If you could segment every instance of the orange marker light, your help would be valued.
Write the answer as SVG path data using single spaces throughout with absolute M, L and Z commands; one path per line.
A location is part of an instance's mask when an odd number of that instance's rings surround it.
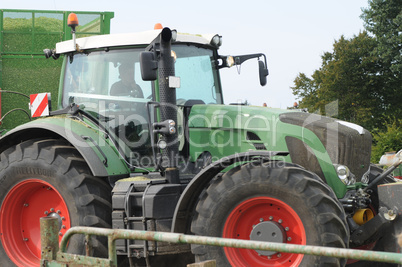
M 154 30 L 158 30 L 163 29 L 162 24 L 160 23 L 156 23 L 154 26 Z
M 67 24 L 68 26 L 73 28 L 74 30 L 75 28 L 75 27 L 79 25 L 77 15 L 74 13 L 70 13 L 68 17 Z

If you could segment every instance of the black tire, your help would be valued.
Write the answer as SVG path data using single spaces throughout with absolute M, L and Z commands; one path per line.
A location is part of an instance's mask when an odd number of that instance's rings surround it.
M 200 196 L 191 225 L 191 230 L 195 235 L 248 239 L 254 236 L 255 229 L 259 229 L 264 234 L 269 234 L 258 240 L 346 248 L 349 242 L 349 233 L 345 214 L 333 191 L 316 175 L 298 166 L 281 162 L 260 163 L 253 162 L 232 169 L 220 178 L 215 178 L 204 192 Z M 250 250 L 248 254 L 241 254 L 240 250 L 208 246 L 193 245 L 192 250 L 197 262 L 216 258 L 217 266 L 279 266 L 293 266 L 298 263 L 302 266 L 344 266 L 347 259 L 290 254 L 272 254 Z M 285 229 L 287 225 L 296 229 L 301 226 L 305 229 L 299 231 L 300 236 L 305 235 L 305 239 L 298 239 L 293 229 Z M 277 229 L 280 233 L 279 237 L 282 241 L 274 240 L 269 229 Z M 290 237 L 290 241 L 286 241 Z
M 88 166 L 77 150 L 64 140 L 49 139 L 47 140 L 29 140 L 7 150 L 0 155 L 0 208 L 2 212 L 0 216 L 1 241 L 0 246 L 0 266 L 39 266 L 39 261 L 36 249 L 38 246 L 40 254 L 40 242 L 36 242 L 39 229 L 39 218 L 47 214 L 58 218 L 60 223 L 60 233 L 62 234 L 70 227 L 74 226 L 111 227 L 111 188 L 108 183 L 99 178 L 92 176 Z M 84 254 L 85 248 L 82 235 L 75 235 L 69 242 L 68 253 Z M 106 239 L 92 239 L 93 255 L 103 257 L 107 256 L 107 244 Z M 33 247 L 26 249 L 10 229 L 13 229 L 24 232 L 26 244 Z M 18 205 L 14 206 L 14 202 L 24 203 L 29 214 Z M 22 218 L 20 222 L 16 221 L 11 224 L 10 219 Z M 7 241 L 12 239 L 16 246 Z M 56 203 L 53 198 L 60 201 Z M 30 220 L 28 225 L 24 222 Z M 52 208 L 57 206 L 59 210 Z

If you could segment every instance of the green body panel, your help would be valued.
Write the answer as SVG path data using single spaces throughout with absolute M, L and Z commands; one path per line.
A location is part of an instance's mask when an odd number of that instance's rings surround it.
M 245 106 L 237 105 L 196 105 L 192 107 L 189 119 L 189 131 L 190 153 L 191 160 L 195 161 L 202 153 L 207 151 L 211 153 L 213 161 L 223 157 L 242 152 L 253 150 L 284 151 L 289 151 L 285 139 L 286 136 L 294 137 L 303 141 L 313 152 L 317 158 L 323 173 L 327 182 L 333 189 L 339 198 L 343 197 L 347 190 L 346 186 L 339 180 L 332 162 L 324 146 L 317 136 L 309 130 L 299 126 L 281 122 L 278 115 L 290 111 L 277 109 L 270 109 L 262 107 Z M 290 156 L 280 158 L 284 161 L 291 162 Z M 258 138 L 250 138 L 250 136 L 258 136 Z
M 81 154 L 89 166 L 92 172 L 96 176 L 116 176 L 125 177 L 129 175 L 130 171 L 124 161 L 120 156 L 116 148 L 113 143 L 109 138 L 105 138 L 104 132 L 100 131 L 96 126 L 85 120 L 81 121 L 62 115 L 37 119 L 37 120 L 21 125 L 10 131 L 0 139 L 0 143 L 7 143 L 11 146 L 13 141 L 18 143 L 18 137 L 23 136 L 27 139 L 37 138 L 57 135 L 62 137 L 69 141 Z

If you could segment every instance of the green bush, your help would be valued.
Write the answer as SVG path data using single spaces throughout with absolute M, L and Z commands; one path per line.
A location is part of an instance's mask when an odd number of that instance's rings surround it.
M 373 139 L 372 152 L 371 159 L 373 163 L 378 163 L 381 157 L 385 152 L 398 151 L 402 148 L 402 120 L 397 119 L 392 122 L 386 124 L 386 131 L 377 132 L 373 134 Z

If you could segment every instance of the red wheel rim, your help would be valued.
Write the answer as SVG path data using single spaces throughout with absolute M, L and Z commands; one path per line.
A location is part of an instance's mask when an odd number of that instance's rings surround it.
M 229 215 L 225 223 L 223 231 L 223 237 L 250 240 L 253 230 L 260 226 L 270 224 L 283 229 L 283 237 L 286 243 L 306 245 L 306 233 L 302 221 L 294 210 L 287 204 L 275 198 L 265 197 L 262 196 L 249 199 L 236 206 Z M 271 255 L 262 255 L 255 250 L 228 248 L 225 247 L 224 250 L 227 258 L 232 266 L 298 266 L 303 258 L 303 254 L 279 253 L 275 253 Z
M 49 216 L 58 218 L 60 227 L 59 242 L 66 231 L 70 226 L 70 218 L 67 206 L 59 192 L 53 186 L 48 183 L 38 179 L 29 179 L 21 182 L 16 185 L 9 191 L 4 200 L 0 212 L 0 235 L 3 246 L 9 258 L 18 266 L 39 266 L 41 254 L 40 235 L 40 217 Z

